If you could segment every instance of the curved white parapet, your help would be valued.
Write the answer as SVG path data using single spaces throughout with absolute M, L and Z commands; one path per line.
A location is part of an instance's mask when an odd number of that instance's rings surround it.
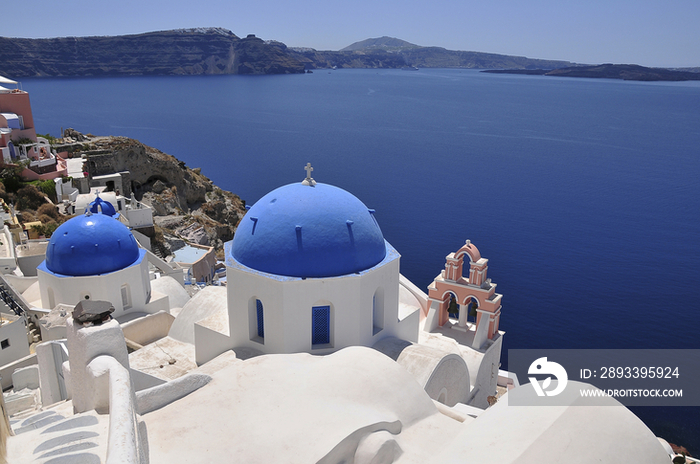
M 209 383 L 212 380 L 210 376 L 203 374 L 188 374 L 184 376 L 160 385 L 159 385 L 137 392 L 136 397 L 137 410 L 139 414 L 145 414 L 165 406 L 179 399 L 184 397 Z

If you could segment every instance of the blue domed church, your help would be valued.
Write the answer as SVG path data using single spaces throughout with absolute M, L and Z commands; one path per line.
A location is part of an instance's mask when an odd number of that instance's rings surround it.
M 146 251 L 139 247 L 133 235 L 127 227 L 109 214 L 105 207 L 97 204 L 98 208 L 89 208 L 86 214 L 72 218 L 58 227 L 49 241 L 46 252 L 46 259 L 37 268 L 42 308 L 53 309 L 59 304 L 74 306 L 80 300 L 88 299 L 110 301 L 115 308 L 115 317 L 130 313 L 151 313 L 168 308 L 168 297 L 163 295 L 152 296 Z
M 268 193 L 251 207 L 239 225 L 233 240 L 225 245 L 230 336 L 233 347 L 247 347 L 266 353 L 283 353 L 304 352 L 324 354 L 349 346 L 371 346 L 381 338 L 391 336 L 416 342 L 418 335 L 418 311 L 399 317 L 399 254 L 384 238 L 372 211 L 350 193 L 337 187 L 316 182 L 308 175 L 303 182 L 282 186 Z

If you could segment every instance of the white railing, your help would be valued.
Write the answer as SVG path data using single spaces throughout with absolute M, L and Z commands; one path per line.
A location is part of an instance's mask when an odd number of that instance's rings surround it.
M 19 160 L 25 160 L 30 159 L 30 167 L 44 167 L 53 165 L 57 163 L 56 157 L 48 143 L 35 143 L 33 144 L 25 144 L 18 146 L 19 150 Z M 33 148 L 35 153 L 41 153 L 39 156 L 44 158 L 36 160 L 29 157 L 29 153 Z M 40 152 L 43 148 L 43 153 Z
M 32 160 L 30 163 L 30 167 L 43 167 L 52 165 L 57 163 L 56 157 L 50 152 L 45 155 L 46 157 L 43 159 L 36 160 Z
M 148 461 L 146 447 L 142 441 L 145 437 L 141 437 L 139 431 L 139 423 L 136 412 L 135 398 L 128 369 L 111 356 L 103 355 L 95 358 L 88 365 L 88 374 L 94 378 L 95 409 L 99 412 L 109 412 L 109 431 L 106 464 L 144 464 Z

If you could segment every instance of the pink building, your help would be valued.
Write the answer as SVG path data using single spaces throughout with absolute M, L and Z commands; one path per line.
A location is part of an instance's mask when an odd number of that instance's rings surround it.
M 56 155 L 52 150 L 48 141 L 41 137 L 37 137 L 28 93 L 17 88 L 17 82 L 0 76 L 0 165 L 14 164 L 27 159 L 30 165 L 21 173 L 23 177 L 30 180 L 45 180 L 67 175 L 66 162 Z M 15 85 L 14 90 L 3 86 L 9 85 Z

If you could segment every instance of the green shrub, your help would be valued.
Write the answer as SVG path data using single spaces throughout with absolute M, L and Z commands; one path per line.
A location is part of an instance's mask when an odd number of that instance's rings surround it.
M 40 188 L 43 193 L 50 198 L 53 203 L 57 202 L 56 188 L 54 180 L 47 180 L 40 183 Z
M 23 183 L 20 175 L 24 168 L 24 163 L 19 165 L 13 165 L 5 166 L 0 173 L 0 182 L 2 182 L 7 192 L 15 193 L 22 187 Z
M 37 134 L 38 137 L 42 137 L 48 140 L 51 145 L 55 144 L 57 139 L 49 134 L 48 133 L 46 134 Z

